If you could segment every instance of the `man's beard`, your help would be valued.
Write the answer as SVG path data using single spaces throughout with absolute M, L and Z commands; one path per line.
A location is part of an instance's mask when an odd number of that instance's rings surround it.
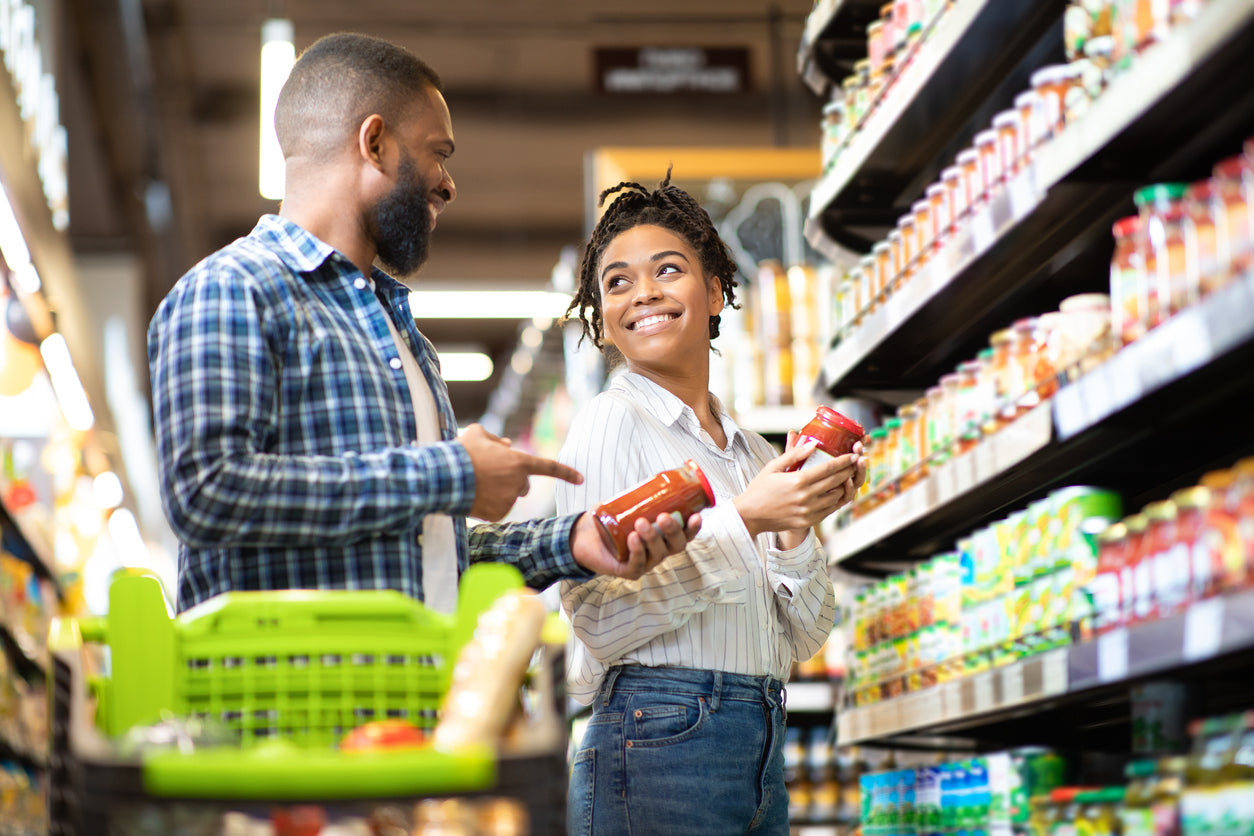
M 400 161 L 397 184 L 389 193 L 378 201 L 374 207 L 373 222 L 378 258 L 392 276 L 403 277 L 413 274 L 428 258 L 430 238 L 430 216 L 428 204 L 428 194 L 430 190 L 417 174 L 411 157 L 406 152 Z

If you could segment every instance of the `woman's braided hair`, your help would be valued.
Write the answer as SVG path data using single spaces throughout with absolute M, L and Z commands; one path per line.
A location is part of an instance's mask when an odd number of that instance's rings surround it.
M 598 222 L 586 246 L 579 272 L 579 285 L 565 315 L 568 320 L 575 311 L 582 324 L 583 336 L 589 337 L 598 348 L 602 348 L 603 328 L 600 291 L 597 268 L 605 249 L 620 234 L 639 225 L 655 225 L 671 231 L 683 238 L 696 252 L 705 275 L 718 277 L 726 303 L 735 309 L 736 264 L 705 209 L 686 191 L 670 184 L 671 172 L 669 167 L 665 178 L 653 192 L 638 183 L 625 181 L 603 191 L 598 199 L 601 206 L 609 195 L 618 194 Z M 718 336 L 720 316 L 710 316 L 710 340 Z

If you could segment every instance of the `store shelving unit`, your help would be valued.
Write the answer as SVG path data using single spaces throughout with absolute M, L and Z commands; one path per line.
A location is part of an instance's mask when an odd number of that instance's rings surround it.
M 4 505 L 0 502 L 0 531 L 3 535 L 3 545 L 4 549 L 19 558 L 31 563 L 41 575 L 57 583 L 57 577 L 53 568 L 54 564 L 50 547 L 44 539 L 22 522 L 20 517 L 14 517 Z
M 990 333 L 1023 316 L 1040 314 L 1075 292 L 1107 291 L 1112 221 L 1134 211 L 1130 195 L 1139 186 L 1167 180 L 1196 181 L 1254 133 L 1254 6 L 1244 0 L 1210 0 L 1197 18 L 1139 55 L 1129 70 L 1116 77 L 1082 117 L 1037 149 L 1031 164 L 856 329 L 833 340 L 825 357 L 820 384 L 832 398 L 927 387 L 986 345 Z M 874 575 L 894 572 L 953 546 L 955 539 L 1066 484 L 1094 484 L 1120 491 L 1130 512 L 1254 451 L 1246 409 L 1254 390 L 1254 275 L 1246 275 L 1098 364 L 1067 372 L 1056 395 L 869 512 L 828 529 L 828 553 L 841 569 Z M 1130 689 L 1139 682 L 1166 679 L 1191 685 L 1200 716 L 1254 705 L 1246 671 L 1254 656 L 1254 592 L 1246 590 L 1196 603 L 1187 610 L 878 703 L 837 709 L 838 743 L 956 749 L 1043 743 L 1127 754 L 1130 741 Z M 915 57 L 814 189 L 806 234 L 813 246 L 832 255 L 842 246 L 863 252 L 911 204 L 963 146 L 1024 88 L 1033 69 L 1062 60 L 1061 3 L 1019 4 L 957 0 L 937 22 Z

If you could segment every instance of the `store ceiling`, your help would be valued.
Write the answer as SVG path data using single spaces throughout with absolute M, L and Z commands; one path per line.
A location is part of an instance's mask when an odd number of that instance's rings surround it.
M 62 115 L 70 135 L 71 244 L 78 253 L 135 252 L 145 268 L 144 322 L 178 276 L 205 255 L 250 230 L 259 215 L 277 208 L 257 193 L 258 80 L 261 23 L 266 17 L 292 18 L 298 51 L 323 34 L 349 29 L 400 42 L 433 65 L 444 78 L 458 149 L 451 166 L 460 197 L 441 219 L 430 260 L 414 287 L 543 289 L 564 246 L 578 245 L 586 231 L 585 154 L 603 146 L 817 146 L 820 102 L 798 79 L 795 58 L 811 0 L 723 0 L 719 3 L 669 0 L 545 0 L 529 3 L 465 0 L 454 3 L 416 3 L 399 0 L 288 0 L 66 0 L 67 20 L 61 39 Z M 648 46 L 744 47 L 749 51 L 750 89 L 732 94 L 608 94 L 596 92 L 594 49 Z M 419 327 L 438 345 L 483 345 L 496 362 L 496 375 L 484 384 L 452 383 L 455 410 L 463 422 L 480 417 L 516 343 L 520 321 L 419 320 Z

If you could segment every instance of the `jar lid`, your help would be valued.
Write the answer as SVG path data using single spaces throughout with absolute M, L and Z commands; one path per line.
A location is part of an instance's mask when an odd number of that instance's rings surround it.
M 1242 155 L 1237 155 L 1222 160 L 1213 167 L 1214 176 L 1221 179 L 1241 179 L 1243 173 L 1254 170 L 1254 165 Z
M 1030 85 L 1033 89 L 1054 84 L 1070 79 L 1074 74 L 1074 69 L 1068 65 L 1062 64 L 1045 66 L 1030 75 Z
M 1202 486 L 1194 486 L 1175 491 L 1170 496 L 1170 501 L 1174 503 L 1178 509 L 1191 510 L 1206 508 L 1210 506 L 1212 498 L 1210 490 Z
M 977 352 L 977 358 L 982 361 L 986 361 L 992 358 L 995 349 L 988 347 Z
M 1108 543 L 1121 541 L 1127 538 L 1129 533 L 1126 525 L 1120 521 L 1107 526 L 1096 537 L 1098 543 Z
M 929 198 L 941 195 L 946 194 L 947 190 L 943 183 L 935 183 L 927 187 L 925 193 Z
M 1021 120 L 1021 116 L 1017 110 L 1005 110 L 994 115 L 991 123 L 995 129 L 1005 126 L 1012 126 L 1017 127 Z
M 997 142 L 999 135 L 997 131 L 989 129 L 985 129 L 975 134 L 973 141 L 974 145 L 978 146 L 986 144 L 992 144 Z
M 888 237 L 889 242 L 891 247 L 891 242 L 895 239 L 900 240 L 901 236 L 901 233 L 899 229 L 894 229 L 889 232 Z
M 1142 509 L 1142 512 L 1151 523 L 1174 520 L 1177 515 L 1177 508 L 1173 501 L 1167 500 L 1162 500 L 1149 503 Z
M 869 266 L 874 264 L 875 258 L 873 254 L 868 254 L 860 258 L 858 264 L 864 266 Z
M 1154 774 L 1157 768 L 1157 763 L 1152 759 L 1140 759 L 1129 762 L 1125 768 L 1125 776 L 1129 778 L 1141 778 L 1148 777 Z
M 896 417 L 890 418 L 885 422 L 885 428 L 888 430 L 899 429 L 902 423 L 901 419 Z
M 1232 486 L 1235 480 L 1235 474 L 1232 469 L 1224 469 L 1220 470 L 1216 470 L 1205 473 L 1199 480 L 1200 485 L 1213 491 L 1220 490 L 1226 490 Z
M 827 422 L 836 425 L 860 438 L 865 434 L 865 430 L 861 424 L 829 407 L 821 405 L 816 408 L 817 415 Z
M 825 115 L 843 111 L 845 108 L 845 102 L 841 100 L 837 99 L 836 100 L 832 100 L 823 106 L 822 111 Z
M 1127 528 L 1129 535 L 1134 535 L 1143 534 L 1148 527 L 1149 521 L 1145 514 L 1141 513 L 1135 513 L 1124 518 L 1123 523 Z
M 891 245 L 886 241 L 881 241 L 872 246 L 872 252 L 877 254 L 891 249 Z
M 911 211 L 916 214 L 922 211 L 930 211 L 931 205 L 929 201 L 925 199 L 914 201 L 911 206 Z
M 1090 310 L 1109 310 L 1111 304 L 1109 295 L 1102 293 L 1083 293 L 1064 298 L 1059 305 L 1059 310 L 1063 313 L 1071 313 Z
M 956 373 L 950 373 L 942 376 L 939 381 L 942 387 L 949 385 L 954 385 L 960 383 L 962 379 L 962 376 Z
M 1113 234 L 1117 237 L 1125 238 L 1134 234 L 1141 227 L 1141 220 L 1139 215 L 1133 215 L 1117 220 L 1112 227 Z
M 1040 104 L 1041 100 L 1041 96 L 1037 91 L 1029 89 L 1017 95 L 1014 99 L 1014 105 L 1017 109 L 1031 105 L 1035 106 Z
M 884 427 L 873 429 L 869 434 L 872 440 L 883 440 L 887 438 L 888 433 L 888 429 Z
M 886 23 L 882 19 L 878 19 L 873 21 L 867 25 L 866 30 L 868 34 L 874 29 L 882 29 Z
M 978 162 L 978 152 L 973 148 L 969 148 L 960 152 L 956 157 L 956 160 L 961 166 L 967 162 Z
M 1189 200 L 1209 200 L 1217 189 L 1217 185 L 1212 179 L 1206 179 L 1190 184 L 1186 191 L 1185 198 Z
M 939 385 L 930 387 L 926 390 L 926 394 L 929 398 L 934 396 L 938 396 L 944 393 L 943 387 Z
M 915 225 L 916 221 L 915 217 L 912 213 L 908 213 L 898 218 L 897 227 L 899 230 L 904 227 Z
M 716 504 L 715 494 L 710 483 L 702 470 L 694 460 L 689 459 L 685 461 L 685 465 L 690 467 L 696 474 L 699 480 L 708 503 L 711 507 Z
M 1187 188 L 1187 184 L 1181 183 L 1159 183 L 1143 187 L 1134 192 L 1133 201 L 1139 208 L 1151 203 L 1164 203 L 1180 199 L 1184 194 Z
M 960 167 L 956 165 L 943 168 L 940 175 L 942 181 L 954 179 L 958 179 L 962 177 L 962 171 Z

